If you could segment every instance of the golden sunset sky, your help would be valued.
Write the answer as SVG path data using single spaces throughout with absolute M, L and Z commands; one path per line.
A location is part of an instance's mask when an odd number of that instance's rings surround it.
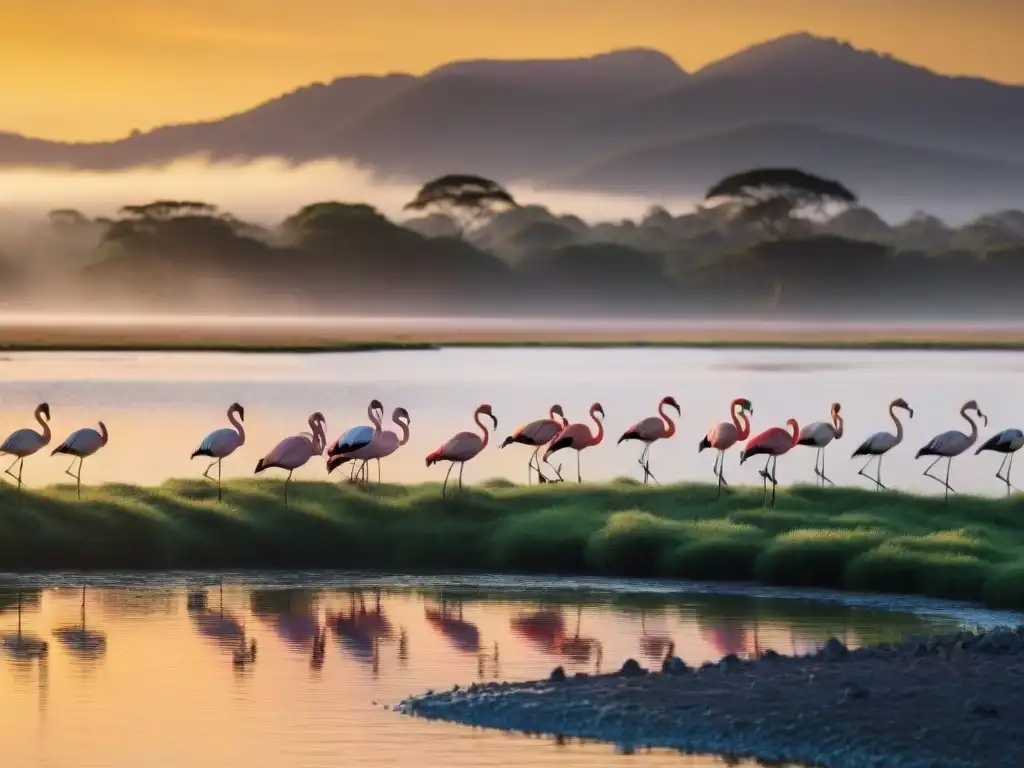
M 633 46 L 658 47 L 690 71 L 753 43 L 799 30 L 846 39 L 857 46 L 884 51 L 944 73 L 977 75 L 1024 85 L 1024 48 L 1020 46 L 1024 0 L 610 0 L 246 0 L 2 0 L 0 10 L 5 45 L 0 46 L 0 128 L 48 138 L 77 139 L 115 138 L 162 124 L 214 118 L 242 110 L 295 87 L 348 74 L 399 71 L 421 73 L 441 63 L 462 58 L 568 57 Z

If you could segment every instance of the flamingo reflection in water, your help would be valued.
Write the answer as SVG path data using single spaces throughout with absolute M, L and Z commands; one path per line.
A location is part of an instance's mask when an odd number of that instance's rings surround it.
M 436 606 L 425 606 L 424 611 L 427 622 L 449 640 L 456 650 L 466 653 L 478 654 L 480 650 L 480 632 L 476 625 L 463 619 L 462 598 L 457 598 L 453 601 L 442 593 Z
M 674 642 L 670 635 L 663 633 L 648 633 L 645 618 L 646 610 L 642 608 L 640 612 L 641 626 L 641 637 L 639 643 L 643 654 L 650 662 L 661 662 L 670 654 L 670 649 L 674 649 Z
M 105 653 L 107 645 L 106 635 L 101 631 L 86 629 L 86 586 L 83 584 L 81 591 L 81 603 L 80 607 L 81 615 L 80 625 L 72 625 L 60 627 L 52 631 L 54 635 L 70 652 L 85 658 L 95 658 L 101 656 Z
M 350 599 L 348 615 L 343 611 L 329 617 L 328 621 L 343 648 L 361 661 L 370 663 L 372 671 L 375 676 L 379 673 L 381 641 L 391 641 L 395 636 L 394 626 L 381 607 L 381 592 L 378 588 L 375 592 L 375 601 L 373 610 L 367 608 L 362 591 L 354 590 L 349 593 Z
M 558 652 L 573 663 L 581 665 L 589 663 L 593 656 L 595 673 L 600 673 L 603 656 L 603 646 L 597 639 L 580 635 L 583 606 L 578 606 L 575 632 L 573 636 L 559 638 L 557 645 Z
M 16 595 L 17 625 L 16 632 L 12 634 L 5 634 L 0 641 L 5 651 L 13 658 L 18 660 L 37 659 L 45 659 L 48 655 L 49 646 L 47 642 L 36 636 L 23 632 L 22 619 L 23 604 L 25 601 L 22 590 L 17 590 Z M 28 602 L 38 606 L 40 594 L 38 590 L 32 590 L 28 596 Z M 11 606 L 5 595 L 0 598 L 0 611 L 7 611 Z
M 271 627 L 275 633 L 291 649 L 305 653 L 313 649 L 322 631 L 312 591 L 305 589 L 264 589 L 251 591 L 250 600 L 250 609 L 253 615 Z
M 223 583 L 219 587 L 219 610 L 213 610 L 206 607 L 205 592 L 194 592 L 189 594 L 189 610 L 190 616 L 196 628 L 200 634 L 212 640 L 220 647 L 233 651 L 237 650 L 246 639 L 246 632 L 243 623 L 231 613 L 224 610 L 223 597 Z M 200 594 L 204 596 L 202 600 L 197 599 Z
M 566 627 L 563 613 L 560 609 L 548 608 L 542 608 L 529 612 L 521 613 L 513 617 L 510 622 L 513 633 L 529 642 L 545 653 L 556 653 L 559 639 L 565 635 Z
M 755 620 L 752 628 L 734 617 L 718 617 L 714 624 L 706 623 L 698 620 L 698 634 L 715 649 L 720 658 L 731 655 L 756 658 L 760 656 L 761 651 L 758 628 L 758 624 Z

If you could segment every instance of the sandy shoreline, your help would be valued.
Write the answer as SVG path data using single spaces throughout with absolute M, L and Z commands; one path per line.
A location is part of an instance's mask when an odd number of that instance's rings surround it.
M 618 674 L 523 683 L 495 683 L 413 697 L 394 707 L 400 713 L 490 728 L 602 740 L 637 747 L 659 747 L 840 768 L 988 768 L 1024 765 L 1024 627 L 977 634 L 965 632 L 849 651 L 835 639 L 816 655 L 794 658 L 767 653 L 757 661 L 741 661 L 732 656 L 695 670 L 674 665 L 669 672 Z

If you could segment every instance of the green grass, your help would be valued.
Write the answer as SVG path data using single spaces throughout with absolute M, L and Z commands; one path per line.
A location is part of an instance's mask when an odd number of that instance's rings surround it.
M 83 488 L 83 501 L 76 501 L 71 485 L 24 493 L 21 509 L 13 487 L 0 486 L 0 570 L 230 568 L 337 568 L 414 571 L 472 571 L 687 578 L 902 593 L 978 601 L 992 607 L 1024 609 L 1024 495 L 999 500 L 957 495 L 949 500 L 888 492 L 800 487 L 780 490 L 776 509 L 762 509 L 760 488 L 741 488 L 717 501 L 713 485 L 644 486 L 620 480 L 600 485 L 551 485 L 527 488 L 496 480 L 472 487 L 444 502 L 438 485 L 357 487 L 326 483 L 294 483 L 290 508 L 284 508 L 281 480 L 247 479 L 225 483 L 225 502 L 217 503 L 215 485 L 202 481 L 173 480 L 154 488 L 114 484 Z

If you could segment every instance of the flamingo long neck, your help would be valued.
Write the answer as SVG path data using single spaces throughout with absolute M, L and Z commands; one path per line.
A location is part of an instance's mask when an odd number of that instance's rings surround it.
M 597 433 L 591 432 L 591 444 L 596 445 L 602 442 L 604 435 L 604 430 L 603 423 L 597 418 L 596 411 L 597 410 L 591 409 L 590 416 L 597 425 Z
M 891 404 L 889 410 L 890 416 L 896 426 L 896 440 L 897 444 L 902 442 L 904 435 L 904 429 L 902 423 L 895 412 L 895 404 Z
M 792 431 L 792 445 L 796 446 L 799 440 L 799 427 L 798 423 L 795 419 L 791 419 L 787 421 L 787 425 Z
M 374 426 L 375 433 L 380 433 L 382 429 L 381 419 L 377 416 L 376 409 L 370 406 L 367 411 L 369 419 Z
M 971 431 L 968 437 L 969 442 L 968 445 L 972 445 L 977 440 L 978 434 L 978 424 L 968 415 L 966 407 L 961 409 L 960 414 L 964 419 L 966 419 L 971 426 Z
M 228 410 L 227 418 L 232 427 L 237 431 L 239 438 L 239 445 L 243 445 L 245 442 L 245 433 L 243 425 L 237 418 L 237 410 L 232 408 Z
M 42 418 L 42 411 L 37 409 L 35 413 L 35 418 L 42 428 L 42 439 L 44 444 L 49 443 L 52 435 L 50 427 L 47 421 Z
M 488 445 L 489 439 L 489 433 L 487 427 L 482 423 L 481 418 L 483 411 L 478 409 L 475 414 L 474 421 L 481 430 L 483 434 L 482 441 L 482 448 L 484 448 Z
M 109 438 L 108 431 L 103 421 L 99 421 L 98 425 L 100 429 L 101 441 L 101 445 L 103 446 L 107 445 L 108 439 Z
M 673 420 L 665 411 L 666 405 L 663 401 L 659 406 L 658 412 L 661 418 L 667 423 L 667 427 L 664 433 L 664 437 L 668 438 L 674 435 L 676 431 L 676 426 Z
M 837 411 L 833 411 L 832 414 L 833 430 L 835 439 L 841 438 L 843 434 L 844 424 L 843 418 Z
M 393 420 L 400 428 L 402 432 L 402 436 L 399 441 L 399 446 L 403 446 L 408 442 L 410 434 L 409 424 L 401 418 L 393 418 Z
M 326 438 L 320 424 L 319 420 L 311 418 L 308 423 L 312 431 L 313 437 L 312 445 L 314 455 L 318 455 L 322 453 L 326 445 Z
M 734 400 L 731 404 L 730 408 L 734 425 L 738 431 L 738 439 L 742 441 L 749 437 L 750 427 L 750 423 L 746 414 L 742 409 L 740 400 Z

